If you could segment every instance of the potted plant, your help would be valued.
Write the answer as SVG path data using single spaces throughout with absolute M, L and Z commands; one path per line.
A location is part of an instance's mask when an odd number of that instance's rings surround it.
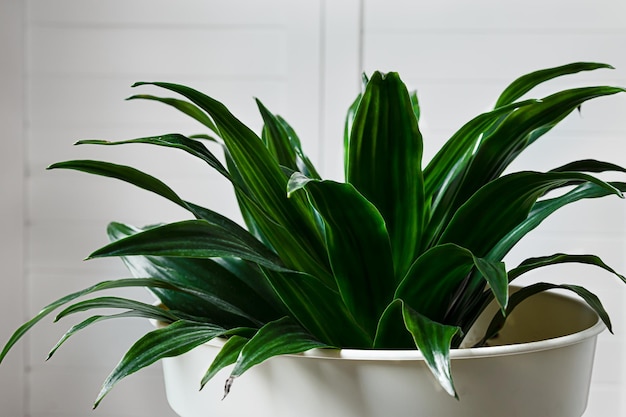
M 555 408 L 552 392 L 528 402 L 519 391 L 528 390 L 535 398 L 544 390 L 536 376 L 524 376 L 528 364 L 508 366 L 509 360 L 528 350 L 539 369 L 581 361 L 569 353 L 580 348 L 588 355 L 577 374 L 555 375 L 584 390 L 588 381 L 595 337 L 604 325 L 611 329 L 610 319 L 597 297 L 581 286 L 538 283 L 521 288 L 510 287 L 514 279 L 531 270 L 561 263 L 582 263 L 596 266 L 625 279 L 595 255 L 558 253 L 530 259 L 508 269 L 502 258 L 528 233 L 559 208 L 579 200 L 623 194 L 626 183 L 601 180 L 593 173 L 626 171 L 613 163 L 584 159 L 544 172 L 526 171 L 502 174 L 519 154 L 587 100 L 626 91 L 622 87 L 596 86 L 563 90 L 543 98 L 519 100 L 537 85 L 563 75 L 611 67 L 595 63 L 575 63 L 525 74 L 504 89 L 493 110 L 477 116 L 460 128 L 427 164 L 423 164 L 418 101 L 396 74 L 375 72 L 349 110 L 345 130 L 345 183 L 321 179 L 290 125 L 257 101 L 264 124 L 260 137 L 239 121 L 223 104 L 189 87 L 168 83 L 147 83 L 181 95 L 183 99 L 138 95 L 130 98 L 159 101 L 176 108 L 204 125 L 210 133 L 192 136 L 173 134 L 120 141 L 84 140 L 78 144 L 113 145 L 143 143 L 181 150 L 201 159 L 231 182 L 247 228 L 222 215 L 183 199 L 160 180 L 133 168 L 100 161 L 76 160 L 52 164 L 51 169 L 70 169 L 116 178 L 160 195 L 189 211 L 194 219 L 140 228 L 112 222 L 107 230 L 112 243 L 92 253 L 89 258 L 120 256 L 136 278 L 106 281 L 56 300 L 16 331 L 0 354 L 0 360 L 33 325 L 62 306 L 57 319 L 79 312 L 102 308 L 121 309 L 120 314 L 94 315 L 70 328 L 49 354 L 77 332 L 100 321 L 124 317 L 152 318 L 159 327 L 137 340 L 106 380 L 95 406 L 119 380 L 163 358 L 179 357 L 180 364 L 166 363 L 172 374 L 189 366 L 201 379 L 187 382 L 203 385 L 227 371 L 225 395 L 237 377 L 249 371 L 251 397 L 266 402 L 256 406 L 260 415 L 294 415 L 275 404 L 277 398 L 288 399 L 288 392 L 298 391 L 303 402 L 333 404 L 324 412 L 344 416 L 381 416 L 398 406 L 392 415 L 415 415 L 417 406 L 427 415 L 501 415 L 470 387 L 490 374 L 501 387 L 517 387 L 521 401 Z M 157 296 L 158 306 L 113 296 L 76 300 L 103 290 L 144 286 Z M 215 392 L 206 393 L 222 415 L 239 415 Z M 223 144 L 224 158 L 217 158 L 202 142 L 211 141 Z M 579 297 L 583 302 L 544 291 L 562 288 Z M 567 412 L 578 415 L 584 410 L 586 393 Z M 181 382 L 167 383 L 171 399 L 180 395 Z M 424 403 L 430 396 L 445 405 L 443 411 Z M 497 369 L 507 369 L 516 385 L 509 385 Z M 172 406 L 184 416 L 196 415 L 179 405 Z M 355 411 L 342 404 L 343 397 L 351 397 Z M 408 389 L 408 403 L 401 403 L 399 392 Z M 202 369 L 194 365 L 192 355 L 201 355 Z M 307 390 L 328 391 L 323 400 Z M 316 415 L 302 406 L 298 415 Z M 374 380 L 384 384 L 367 392 Z M 344 383 L 329 389 L 332 378 Z M 233 392 L 247 385 L 243 377 Z M 309 376 L 294 375 L 301 367 Z M 568 326 L 547 326 L 551 320 Z M 546 415 L 567 415 L 551 409 Z M 564 349 L 554 356 L 555 343 Z M 284 385 L 267 387 L 268 380 Z

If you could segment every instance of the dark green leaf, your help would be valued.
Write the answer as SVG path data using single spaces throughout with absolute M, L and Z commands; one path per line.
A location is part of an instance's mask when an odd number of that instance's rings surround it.
M 142 311 L 134 310 L 132 311 L 128 311 L 112 315 L 98 315 L 92 316 L 73 326 L 67 331 L 50 351 L 46 360 L 49 360 L 60 347 L 72 336 L 78 332 L 91 325 L 100 322 L 111 319 L 122 318 L 137 318 L 158 319 L 156 315 L 148 314 Z
M 219 133 L 217 128 L 211 119 L 199 108 L 191 103 L 179 99 L 171 98 L 166 98 L 149 95 L 133 95 L 126 100 L 140 99 L 157 101 L 171 106 L 175 108 L 196 120 L 214 132 Z
M 305 179 L 301 174 L 295 173 L 289 183 L 289 192 L 292 193 L 303 187 L 307 192 L 317 210 L 321 215 L 326 226 L 326 239 L 330 261 L 339 292 L 346 305 L 354 317 L 373 339 L 379 318 L 392 299 L 397 279 L 394 274 L 394 268 L 390 244 L 384 220 L 374 205 L 365 199 L 351 184 L 328 181 L 320 181 Z
M 273 114 L 257 99 L 256 102 L 264 122 L 263 138 L 267 148 L 279 164 L 292 170 L 297 171 L 298 169 L 296 153 L 290 142 L 289 137 L 283 126 Z
M 615 275 L 626 283 L 626 277 L 620 274 L 606 264 L 596 255 L 575 255 L 560 253 L 558 253 L 553 255 L 541 257 L 529 258 L 522 262 L 518 267 L 511 270 L 508 274 L 510 282 L 525 273 L 541 267 L 565 263 L 577 263 L 597 266 Z
M 229 338 L 221 348 L 202 379 L 200 389 L 203 389 L 207 382 L 213 378 L 220 370 L 236 362 L 242 349 L 249 340 L 250 339 L 236 335 Z
M 182 321 L 177 321 L 165 327 L 150 332 L 137 341 L 124 356 L 120 362 L 107 378 L 103 384 L 102 388 L 94 404 L 95 409 L 103 398 L 112 389 L 115 384 L 124 378 L 164 358 L 178 356 L 216 337 L 222 336 L 228 333 L 237 333 L 233 331 L 228 331 L 218 326 Z
M 110 281 L 104 281 L 79 291 L 67 295 L 58 299 L 44 307 L 40 312 L 17 329 L 12 335 L 0 353 L 0 364 L 4 358 L 12 347 L 22 338 L 27 331 L 44 318 L 60 307 L 76 299 L 94 292 L 117 288 L 138 287 L 154 287 L 162 285 L 168 285 L 172 288 L 175 288 L 169 284 L 151 279 L 141 279 L 132 278 L 128 279 L 122 279 Z
M 431 320 L 415 311 L 406 304 L 403 304 L 403 316 L 405 325 L 411 334 L 414 340 L 416 345 L 422 354 L 429 368 L 439 383 L 446 391 L 450 395 L 458 398 L 452 379 L 450 363 L 450 347 L 452 339 L 459 330 L 459 327 L 444 325 Z
M 580 185 L 563 195 L 555 198 L 539 201 L 535 204 L 525 220 L 513 229 L 500 240 L 493 248 L 487 257 L 490 259 L 502 259 L 515 244 L 528 233 L 539 225 L 544 220 L 560 208 L 568 204 L 587 198 L 598 198 L 607 196 L 614 193 L 613 191 L 594 183 L 587 182 Z M 626 192 L 626 183 L 611 182 L 610 184 L 622 192 Z
M 227 395 L 234 378 L 238 377 L 254 366 L 272 357 L 285 354 L 294 354 L 299 353 L 316 348 L 329 348 L 327 344 L 320 342 L 313 337 L 300 326 L 294 323 L 291 319 L 287 317 L 267 324 L 258 331 L 246 344 L 242 349 L 236 364 L 226 385 L 225 395 Z
M 459 207 L 472 195 L 485 184 L 500 176 L 512 161 L 525 149 L 536 140 L 556 125 L 581 104 L 591 99 L 619 93 L 626 90 L 620 88 L 602 86 L 579 88 L 562 91 L 544 98 L 541 102 L 522 107 L 508 115 L 491 134 L 482 141 L 475 155 L 459 192 L 451 206 L 451 210 L 455 210 Z
M 586 289 L 582 287 L 575 285 L 564 284 L 560 285 L 540 282 L 524 287 L 511 294 L 509 304 L 507 308 L 507 316 L 522 302 L 528 298 L 541 292 L 554 289 L 562 289 L 574 292 L 584 300 L 600 317 L 611 333 L 612 328 L 609 316 L 598 297 Z M 506 319 L 500 314 L 496 314 L 490 323 L 481 344 L 496 335 L 505 323 Z M 546 316 L 546 320 L 550 319 Z
M 501 306 L 506 306 L 508 293 L 508 282 L 506 272 L 502 263 L 478 258 L 469 250 L 453 244 L 444 244 L 430 249 L 418 258 L 396 290 L 395 298 L 401 299 L 413 309 L 435 320 L 443 320 L 450 307 L 464 286 L 466 280 L 473 268 L 478 269 L 496 296 Z M 479 283 L 484 287 L 485 281 Z
M 244 215 L 251 217 L 262 231 L 267 240 L 289 267 L 326 277 L 328 273 L 323 247 L 323 241 L 318 229 L 316 219 L 304 198 L 287 199 L 285 191 L 287 180 L 279 165 L 258 136 L 228 111 L 223 104 L 191 88 L 177 84 L 156 82 L 157 83 L 136 83 L 135 86 L 150 84 L 179 93 L 187 98 L 211 116 L 225 144 L 232 163 L 229 169 L 232 175 L 240 180 L 255 205 L 249 204 Z
M 233 266 L 239 268 L 232 271 L 230 265 L 224 265 L 224 260 L 145 256 L 129 256 L 122 259 L 135 277 L 151 276 L 166 281 L 187 290 L 183 291 L 164 288 L 150 288 L 168 308 L 185 312 L 189 314 L 211 318 L 216 322 L 238 326 L 255 324 L 259 325 L 282 316 L 277 312 L 280 302 L 266 295 L 271 291 L 260 271 L 237 264 Z M 140 229 L 117 223 L 111 223 L 107 230 L 112 241 L 139 233 Z
M 514 81 L 506 88 L 498 99 L 495 108 L 508 104 L 518 99 L 538 85 L 546 81 L 565 75 L 577 73 L 583 71 L 587 71 L 605 68 L 613 69 L 613 67 L 607 64 L 586 62 L 578 62 L 552 68 L 544 69 L 527 74 L 520 77 Z
M 230 175 L 226 169 L 216 156 L 211 152 L 200 142 L 179 134 L 167 134 L 163 135 L 118 141 L 94 140 L 81 140 L 75 144 L 80 145 L 87 144 L 113 146 L 127 144 L 148 144 L 179 149 L 184 151 L 202 160 L 212 167 L 218 172 L 228 179 L 232 181 Z
M 390 238 L 395 268 L 400 276 L 407 271 L 419 248 L 420 242 L 416 237 L 422 233 L 425 209 L 424 204 L 424 186 L 421 166 L 422 158 L 422 138 L 409 94 L 407 88 L 396 73 L 382 74 L 376 71 L 370 79 L 357 110 L 346 151 L 349 156 L 347 163 L 347 182 L 351 184 L 378 209 L 385 221 Z
M 372 337 L 363 330 L 351 314 L 336 290 L 330 288 L 315 277 L 305 274 L 285 273 L 266 270 L 265 275 L 276 293 L 290 312 L 292 317 L 319 340 L 331 345 L 336 346 L 359 348 L 370 347 L 372 343 Z
M 111 243 L 91 254 L 88 259 L 102 257 L 140 255 L 163 256 L 194 258 L 235 257 L 247 260 L 269 268 L 281 271 L 287 271 L 278 257 L 259 242 L 248 240 L 244 242 L 228 230 L 203 220 L 188 220 L 156 227 Z
M 471 199 L 458 210 L 441 236 L 440 243 L 454 243 L 468 249 L 477 256 L 484 257 L 491 252 L 496 244 L 525 220 L 538 198 L 550 190 L 561 186 L 571 181 L 586 181 L 596 184 L 611 193 L 621 196 L 621 192 L 613 186 L 587 174 L 566 172 L 562 173 L 542 173 L 526 171 L 513 173 L 495 180 L 486 185 L 474 194 Z

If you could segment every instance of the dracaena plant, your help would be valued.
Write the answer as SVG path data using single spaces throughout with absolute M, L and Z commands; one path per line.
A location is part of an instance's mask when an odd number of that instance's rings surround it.
M 576 63 L 531 73 L 517 79 L 504 90 L 493 110 L 480 114 L 461 127 L 427 164 L 423 161 L 417 97 L 408 91 L 397 73 L 373 73 L 347 114 L 345 134 L 345 183 L 322 179 L 303 150 L 298 136 L 286 121 L 257 102 L 264 124 L 260 136 L 244 125 L 223 104 L 189 87 L 168 83 L 147 83 L 178 94 L 180 98 L 137 95 L 130 98 L 161 102 L 187 114 L 208 129 L 205 134 L 190 136 L 171 134 L 120 141 L 84 140 L 78 144 L 115 145 L 140 143 L 178 149 L 202 160 L 232 184 L 246 228 L 210 209 L 185 200 L 160 180 L 133 168 L 100 161 L 77 160 L 52 164 L 53 169 L 71 169 L 122 180 L 160 195 L 189 211 L 192 219 L 140 228 L 113 222 L 107 230 L 112 243 L 92 253 L 89 258 L 121 257 L 135 278 L 106 281 L 53 302 L 15 332 L 0 355 L 0 361 L 21 336 L 45 316 L 62 307 L 57 319 L 79 312 L 105 307 L 121 310 L 118 314 L 94 315 L 70 328 L 50 353 L 78 331 L 97 322 L 122 317 L 151 318 L 167 324 L 139 338 L 105 381 L 96 405 L 119 380 L 165 357 L 176 356 L 219 336 L 227 341 L 199 384 L 203 384 L 226 366 L 234 365 L 226 385 L 255 365 L 279 354 L 292 354 L 315 348 L 419 349 L 437 381 L 452 395 L 456 396 L 450 367 L 449 350 L 459 347 L 479 315 L 494 301 L 500 308 L 479 345 L 497 333 L 512 310 L 525 299 L 541 291 L 558 288 L 574 292 L 590 305 L 610 329 L 609 317 L 596 296 L 581 286 L 536 283 L 509 295 L 509 283 L 530 270 L 561 263 L 591 264 L 624 278 L 594 255 L 560 253 L 529 259 L 508 270 L 502 260 L 515 244 L 559 208 L 579 200 L 623 194 L 626 183 L 604 181 L 592 174 L 603 172 L 625 173 L 625 169 L 605 161 L 581 160 L 543 172 L 526 171 L 504 174 L 506 168 L 519 154 L 587 100 L 626 91 L 620 87 L 596 86 L 567 89 L 539 99 L 520 99 L 539 84 L 564 75 L 610 67 L 594 63 Z M 92 293 L 122 287 L 146 287 L 157 296 L 161 306 L 113 296 L 79 299 Z M 224 154 L 220 159 L 208 150 L 205 140 L 222 143 Z

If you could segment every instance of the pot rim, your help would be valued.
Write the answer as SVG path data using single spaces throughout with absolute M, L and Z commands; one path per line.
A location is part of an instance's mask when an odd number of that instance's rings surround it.
M 552 338 L 529 342 L 491 346 L 451 349 L 450 354 L 451 360 L 457 360 L 507 356 L 532 353 L 561 348 L 584 342 L 595 337 L 607 328 L 595 311 L 579 299 L 557 292 L 547 291 L 543 294 L 567 299 L 571 302 L 578 304 L 582 308 L 587 309 L 595 315 L 595 323 L 583 330 L 566 335 Z M 317 348 L 296 354 L 287 354 L 281 356 L 309 358 L 314 359 L 372 361 L 423 361 L 424 357 L 419 350 L 415 349 L 408 350 L 380 349 L 323 348 Z M 217 337 L 199 346 L 222 347 L 227 339 Z M 162 327 L 168 324 L 150 320 L 155 327 Z

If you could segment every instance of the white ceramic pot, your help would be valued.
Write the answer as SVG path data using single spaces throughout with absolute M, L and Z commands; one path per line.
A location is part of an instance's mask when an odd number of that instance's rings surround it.
M 498 345 L 478 348 L 456 349 L 451 353 L 453 377 L 460 399 L 456 400 L 445 393 L 431 375 L 418 351 L 351 350 L 313 350 L 300 355 L 288 355 L 274 358 L 254 368 L 236 380 L 228 397 L 222 401 L 223 385 L 230 369 L 223 370 L 199 392 L 199 382 L 219 349 L 215 343 L 205 344 L 181 356 L 164 360 L 165 385 L 171 408 L 182 417 L 390 417 L 581 417 L 586 407 L 597 334 L 605 328 L 594 311 L 578 300 L 556 293 L 543 293 L 527 300 L 514 311 L 497 340 Z

